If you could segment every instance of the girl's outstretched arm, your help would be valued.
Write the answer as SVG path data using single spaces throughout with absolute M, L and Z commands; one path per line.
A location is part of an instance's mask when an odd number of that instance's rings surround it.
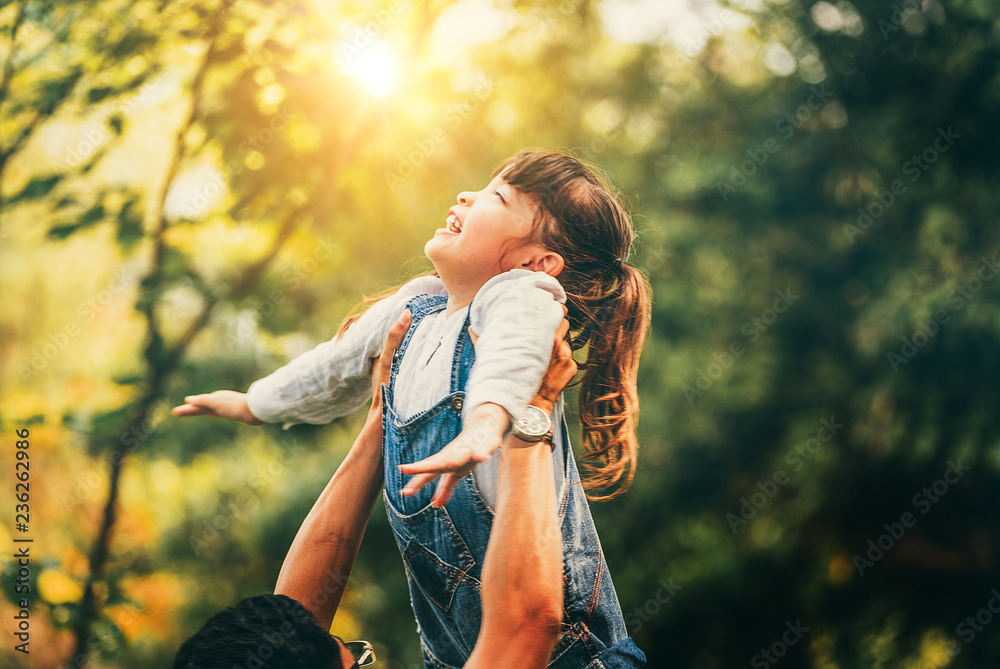
M 185 397 L 185 404 L 174 407 L 172 411 L 173 415 L 180 417 L 189 416 L 210 416 L 226 418 L 251 425 L 261 425 L 262 423 L 249 409 L 246 394 L 229 390 L 221 390 L 210 393 L 190 396 Z
M 374 367 L 372 376 L 373 400 L 364 426 L 349 452 L 301 525 L 283 563 L 275 588 L 275 594 L 284 594 L 300 602 L 315 615 L 321 626 L 329 630 L 357 556 L 367 522 L 383 483 L 381 382 L 388 380 L 393 354 L 409 326 L 410 314 L 406 310 L 391 328 L 382 353 Z

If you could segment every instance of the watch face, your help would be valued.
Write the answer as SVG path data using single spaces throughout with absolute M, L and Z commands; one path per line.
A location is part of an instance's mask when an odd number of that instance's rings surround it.
M 549 428 L 549 420 L 543 411 L 533 406 L 528 406 L 526 412 L 518 419 L 517 424 L 518 429 L 525 434 L 538 436 L 546 434 Z

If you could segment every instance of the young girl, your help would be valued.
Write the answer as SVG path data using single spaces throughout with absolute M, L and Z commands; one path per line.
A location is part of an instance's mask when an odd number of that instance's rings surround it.
M 631 483 L 636 461 L 634 418 L 637 410 L 636 369 L 650 309 L 645 279 L 626 262 L 634 234 L 627 215 L 600 179 L 573 157 L 549 152 L 523 152 L 504 163 L 485 190 L 460 194 L 443 227 L 424 247 L 437 275 L 418 277 L 343 326 L 337 337 L 252 385 L 247 394 L 224 391 L 186 398 L 176 415 L 218 415 L 248 422 L 326 422 L 361 406 L 369 396 L 370 363 L 399 314 L 409 308 L 413 322 L 397 354 L 388 385 L 383 385 L 385 482 L 384 502 L 404 561 L 427 667 L 462 667 L 475 644 L 481 623 L 481 570 L 492 523 L 496 495 L 497 449 L 512 417 L 519 435 L 551 439 L 565 572 L 563 622 L 550 667 L 639 667 L 645 659 L 628 635 L 582 488 L 601 490 L 600 500 L 615 496 Z M 538 387 L 546 367 L 555 330 L 563 316 L 564 300 L 574 349 L 587 349 L 580 391 L 580 415 L 587 480 L 582 487 L 559 405 L 552 425 L 531 425 L 532 409 L 525 405 Z M 440 476 L 433 495 L 425 484 Z

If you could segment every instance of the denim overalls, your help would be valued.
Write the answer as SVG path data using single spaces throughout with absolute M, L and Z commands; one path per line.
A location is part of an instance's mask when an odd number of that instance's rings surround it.
M 426 668 L 450 669 L 464 666 L 477 640 L 482 619 L 481 600 L 482 569 L 494 514 L 479 493 L 472 473 L 462 478 L 445 508 L 436 509 L 430 505 L 435 485 L 427 485 L 411 498 L 400 494 L 407 478 L 398 471 L 399 464 L 416 462 L 434 454 L 459 435 L 464 389 L 475 357 L 467 319 L 453 356 L 449 395 L 429 409 L 401 422 L 393 411 L 393 395 L 399 364 L 421 319 L 446 307 L 447 295 L 423 295 L 409 301 L 413 320 L 394 360 L 388 387 L 382 386 L 385 471 L 384 498 L 389 519 L 405 565 Z M 548 666 L 563 669 L 592 669 L 642 666 L 646 658 L 629 637 L 569 445 L 568 433 L 562 424 L 563 484 L 557 494 L 564 555 L 564 610 L 560 636 Z

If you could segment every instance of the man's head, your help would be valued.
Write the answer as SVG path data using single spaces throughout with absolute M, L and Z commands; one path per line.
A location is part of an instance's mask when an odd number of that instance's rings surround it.
M 199 631 L 182 645 L 174 662 L 173 669 L 231 669 L 236 666 L 251 669 L 281 668 L 286 669 L 347 669 L 354 666 L 354 659 L 341 640 L 321 628 L 313 614 L 297 601 L 284 595 L 259 595 L 250 597 L 212 617 Z

